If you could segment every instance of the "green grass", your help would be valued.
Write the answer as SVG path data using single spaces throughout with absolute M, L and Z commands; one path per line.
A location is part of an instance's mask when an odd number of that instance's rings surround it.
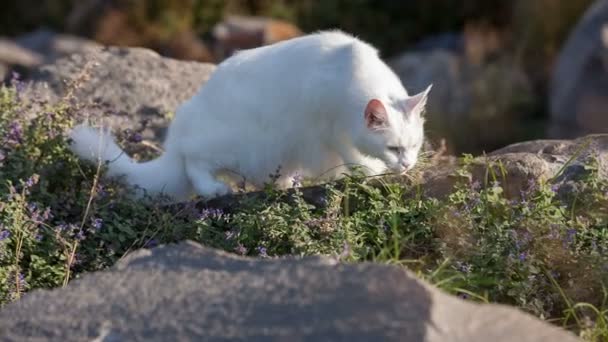
M 202 208 L 193 201 L 181 206 L 168 205 L 162 199 L 135 201 L 128 198 L 129 190 L 115 181 L 103 179 L 103 166 L 80 162 L 68 149 L 65 133 L 78 117 L 77 107 L 62 105 L 44 108 L 31 119 L 23 115 L 29 111 L 15 87 L 0 88 L 0 273 L 0 304 L 16 301 L 26 292 L 38 288 L 58 288 L 84 273 L 108 268 L 131 250 L 188 239 L 238 254 L 266 258 L 288 255 L 327 255 L 345 262 L 373 261 L 406 267 L 443 290 L 468 300 L 510 304 L 573 331 L 588 341 L 608 340 L 608 308 L 606 287 L 608 271 L 608 183 L 599 178 L 596 162 L 589 160 L 585 172 L 565 195 L 552 180 L 531 183 L 514 198 L 507 198 L 500 183 L 509 174 L 488 172 L 487 180 L 481 183 L 468 181 L 471 156 L 464 156 L 459 173 L 463 180 L 446 199 L 426 198 L 414 182 L 371 181 L 362 177 L 348 177 L 339 186 L 328 184 L 322 206 L 317 207 L 305 201 L 300 190 L 290 193 L 277 191 L 269 186 L 265 195 L 254 200 L 244 198 L 235 210 L 228 212 L 215 208 Z

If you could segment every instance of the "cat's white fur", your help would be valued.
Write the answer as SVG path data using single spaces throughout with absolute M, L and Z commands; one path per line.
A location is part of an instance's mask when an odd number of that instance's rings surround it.
M 109 161 L 109 176 L 125 176 L 128 183 L 144 189 L 149 193 L 164 193 L 181 201 L 194 193 L 204 196 L 215 196 L 228 193 L 230 188 L 216 177 L 220 172 L 239 174 L 255 185 L 262 185 L 280 164 L 279 185 L 290 186 L 289 176 L 296 172 L 305 177 L 336 177 L 357 165 L 369 175 L 390 171 L 405 172 L 415 165 L 423 139 L 423 111 L 430 87 L 415 96 L 409 96 L 399 79 L 379 57 L 376 49 L 364 42 L 339 31 L 327 31 L 301 37 L 263 47 L 242 51 L 222 62 L 205 85 L 193 97 L 178 108 L 164 144 L 165 152 L 157 159 L 142 163 L 133 162 L 115 143 L 109 133 L 80 124 L 71 131 L 72 150 L 84 159 Z

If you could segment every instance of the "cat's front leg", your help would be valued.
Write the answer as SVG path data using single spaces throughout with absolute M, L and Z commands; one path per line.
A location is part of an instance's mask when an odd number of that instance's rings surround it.
M 223 182 L 219 181 L 214 177 L 213 173 L 206 163 L 200 162 L 186 162 L 186 172 L 197 194 L 204 197 L 216 197 L 232 193 L 231 188 Z

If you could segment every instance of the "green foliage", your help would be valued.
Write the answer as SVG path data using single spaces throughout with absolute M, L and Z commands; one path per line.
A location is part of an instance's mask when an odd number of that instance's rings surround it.
M 18 299 L 23 293 L 33 289 L 63 286 L 82 273 L 104 269 L 134 249 L 189 239 L 237 254 L 267 258 L 288 255 L 327 255 L 343 262 L 370 261 L 402 265 L 443 289 L 467 299 L 515 305 L 538 316 L 557 320 L 592 341 L 608 337 L 606 293 L 608 252 L 608 183 L 598 177 L 597 164 L 590 160 L 577 180 L 565 182 L 559 176 L 546 182 L 532 182 L 519 194 L 508 198 L 500 183 L 508 175 L 490 172 L 484 183 L 464 181 L 445 199 L 425 198 L 415 185 L 385 182 L 379 186 L 362 177 L 348 177 L 339 188 L 327 184 L 322 208 L 306 203 L 299 189 L 290 194 L 268 187 L 263 200 L 243 200 L 236 211 L 228 212 L 213 208 L 200 208 L 193 202 L 178 206 L 166 204 L 161 198 L 138 201 L 128 199 L 128 189 L 114 181 L 102 178 L 104 166 L 80 162 L 69 150 L 65 133 L 76 119 L 76 111 L 69 106 L 44 106 L 33 112 L 20 97 L 19 82 L 13 87 L 0 87 L 0 277 L 0 303 L 5 304 Z M 469 180 L 472 156 L 465 156 L 458 176 Z M 501 169 L 488 164 L 489 170 Z

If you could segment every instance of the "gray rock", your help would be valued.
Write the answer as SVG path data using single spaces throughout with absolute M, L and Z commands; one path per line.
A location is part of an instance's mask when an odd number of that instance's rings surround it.
M 57 59 L 65 57 L 75 53 L 91 52 L 100 49 L 102 46 L 88 39 L 66 34 L 60 34 L 48 29 L 43 28 L 18 36 L 14 42 L 23 48 L 36 53 L 42 57 L 45 63 L 51 63 Z
M 550 105 L 552 124 L 550 135 L 555 138 L 569 138 L 583 134 L 608 132 L 608 115 L 604 112 L 608 105 L 608 0 L 597 0 L 587 11 L 571 33 L 558 57 L 551 82 Z
M 83 52 L 59 59 L 55 62 L 36 69 L 30 78 L 33 82 L 27 90 L 25 95 L 37 99 L 44 99 L 52 103 L 62 100 L 71 91 L 76 103 L 83 108 L 79 112 L 97 120 L 101 119 L 104 123 L 117 130 L 131 129 L 140 130 L 142 125 L 148 128 L 144 133 L 144 138 L 159 141 L 162 130 L 167 126 L 169 120 L 168 113 L 175 111 L 179 104 L 192 96 L 209 77 L 215 65 L 180 61 L 162 57 L 153 51 L 141 48 L 128 48 L 110 47 Z
M 8 65 L 18 65 L 26 67 L 31 67 L 40 65 L 43 61 L 43 56 L 31 50 L 24 48 L 12 41 L 4 38 L 0 38 L 0 63 Z
M 318 258 L 262 260 L 241 258 L 188 242 L 133 253 L 110 270 L 86 275 L 64 288 L 51 291 L 37 290 L 0 311 L 0 327 L 4 341 L 52 340 L 63 341 L 181 341 L 194 340 L 217 341 L 237 340 L 248 341 L 481 341 L 578 341 L 574 336 L 515 309 L 503 306 L 473 304 L 440 292 L 399 267 L 370 264 L 341 264 L 329 259 Z
M 513 144 L 495 151 L 485 156 L 475 158 L 470 166 L 470 174 L 466 181 L 472 182 L 478 180 L 483 186 L 490 167 L 497 176 L 508 197 L 515 198 L 519 197 L 522 190 L 526 190 L 531 184 L 535 184 L 542 180 L 549 180 L 554 178 L 554 184 L 561 188 L 564 184 L 571 188 L 581 177 L 587 176 L 589 170 L 585 167 L 594 159 L 597 163 L 599 176 L 608 179 L 608 134 L 599 134 L 582 137 L 574 140 L 537 140 Z M 429 169 L 424 176 L 425 191 L 428 196 L 441 198 L 452 192 L 454 187 L 458 182 L 462 182 L 463 178 L 455 172 L 458 166 L 453 165 L 445 167 Z M 505 177 L 500 176 L 505 172 Z

